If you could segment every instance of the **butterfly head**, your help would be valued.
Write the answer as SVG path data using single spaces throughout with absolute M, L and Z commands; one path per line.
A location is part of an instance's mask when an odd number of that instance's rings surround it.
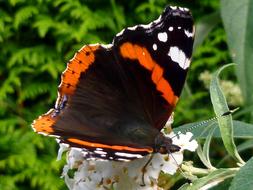
M 163 133 L 159 133 L 156 137 L 155 142 L 155 152 L 158 152 L 162 154 L 169 154 L 180 151 L 181 148 L 178 146 L 174 144 L 173 143 L 172 139 L 170 137 L 166 137 Z

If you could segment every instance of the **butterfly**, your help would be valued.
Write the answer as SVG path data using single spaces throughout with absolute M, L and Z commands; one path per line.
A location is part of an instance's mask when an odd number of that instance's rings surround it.
M 80 148 L 84 153 L 85 159 L 98 159 L 122 161 L 127 161 L 143 157 L 148 154 L 159 152 L 163 154 L 179 151 L 180 147 L 172 143 L 172 139 L 164 135 L 161 131 L 176 106 L 186 79 L 187 72 L 190 66 L 194 37 L 194 28 L 193 19 L 190 11 L 186 8 L 167 6 L 158 19 L 146 25 L 138 25 L 124 29 L 114 37 L 112 43 L 107 45 L 99 44 L 84 45 L 68 63 L 67 67 L 61 76 L 61 82 L 58 88 L 58 97 L 54 107 L 33 122 L 32 127 L 36 133 L 56 137 L 60 143 L 66 143 L 71 147 Z

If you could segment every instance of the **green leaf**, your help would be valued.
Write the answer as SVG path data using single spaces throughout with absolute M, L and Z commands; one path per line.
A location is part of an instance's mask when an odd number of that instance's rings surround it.
M 253 140 L 251 139 L 252 140 L 248 140 L 244 142 L 237 147 L 239 152 L 240 152 L 253 147 Z
M 219 169 L 212 172 L 211 172 L 206 176 L 198 179 L 192 182 L 194 183 L 190 184 L 186 184 L 179 188 L 179 190 L 197 190 L 206 185 L 208 185 L 216 182 L 217 184 L 223 181 L 228 178 L 230 178 L 234 176 L 237 170 L 229 169 Z
M 209 189 L 210 190 L 223 190 L 227 189 L 230 185 L 232 180 L 232 178 L 229 178 L 223 181 L 224 182 L 218 183 L 220 184 Z
M 240 152 L 244 151 L 248 149 L 252 149 L 253 147 L 253 139 L 249 139 L 251 140 L 248 140 L 244 142 L 238 146 L 237 147 L 238 152 Z M 222 166 L 220 165 L 224 165 L 222 164 L 230 158 L 230 157 L 231 156 L 227 155 L 221 159 L 217 165 L 217 167 Z
M 210 162 L 208 162 L 208 161 L 204 154 L 201 146 L 199 145 L 197 149 L 197 153 L 202 163 L 208 168 L 212 168 L 212 164 L 211 166 Z
M 240 86 L 242 90 L 246 105 L 253 105 L 253 77 L 252 73 L 253 69 L 253 48 L 252 44 L 253 40 L 253 24 L 252 20 L 253 14 L 253 5 L 252 0 L 221 0 L 221 14 L 227 35 L 227 39 L 231 54 L 234 62 L 238 64 L 238 67 L 236 68 L 237 76 L 239 80 Z
M 247 161 L 245 165 L 239 170 L 232 181 L 231 185 L 229 189 L 232 190 L 236 190 L 240 189 L 247 190 L 252 190 L 253 184 L 253 158 L 251 158 L 251 159 Z
M 206 159 L 208 164 L 208 168 L 214 168 L 211 163 L 210 158 L 209 160 L 209 155 L 210 145 L 212 138 L 215 128 L 212 128 L 209 133 L 209 134 L 206 139 L 203 147 L 203 153 Z
M 219 75 L 222 70 L 229 66 L 231 66 L 231 64 L 227 65 L 226 65 L 221 68 L 216 72 L 214 74 L 211 81 L 210 86 L 210 93 L 211 99 L 215 113 L 216 114 L 222 139 L 225 147 L 229 154 L 240 163 L 243 163 L 243 161 L 238 153 L 234 142 L 233 136 L 233 127 L 232 116 L 230 115 L 225 116 L 227 117 L 220 117 L 221 115 L 229 110 L 226 100 L 223 94 L 219 85 Z
M 211 130 L 210 130 L 208 135 L 205 141 L 203 148 L 203 151 L 202 148 L 199 144 L 197 151 L 197 153 L 200 159 L 205 166 L 210 169 L 214 169 L 214 168 L 211 163 L 209 158 L 209 154 L 210 144 L 214 131 L 217 128 L 211 128 Z

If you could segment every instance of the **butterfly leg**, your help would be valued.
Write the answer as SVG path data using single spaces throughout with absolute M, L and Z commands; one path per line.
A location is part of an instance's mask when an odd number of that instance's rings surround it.
M 150 158 L 148 160 L 144 166 L 143 165 L 142 172 L 142 182 L 141 186 L 145 186 L 145 182 L 144 178 L 145 176 L 146 168 L 149 164 L 153 158 L 154 154 L 151 154 Z

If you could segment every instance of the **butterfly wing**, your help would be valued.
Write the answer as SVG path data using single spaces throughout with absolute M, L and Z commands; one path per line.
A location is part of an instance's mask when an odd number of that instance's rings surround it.
M 193 33 L 192 20 L 188 11 L 178 9 L 174 10 L 168 6 L 159 19 L 148 26 L 143 25 L 139 25 L 134 28 L 128 28 L 114 38 L 113 44 L 108 46 L 98 45 L 91 45 L 85 46 L 77 52 L 73 59 L 69 62 L 67 68 L 63 73 L 55 108 L 43 115 L 33 122 L 33 128 L 36 132 L 57 137 L 61 143 L 66 143 L 74 147 L 82 148 L 86 153 L 86 158 L 98 158 L 120 160 L 128 160 L 141 157 L 149 153 L 153 152 L 155 138 L 167 120 L 175 106 L 183 86 L 191 54 L 193 38 L 185 35 L 187 30 L 189 34 Z M 180 24 L 182 31 L 177 32 L 170 31 L 169 27 L 179 27 Z M 185 43 L 181 43 L 182 39 Z
M 164 126 L 172 112 L 178 100 L 185 82 L 186 76 L 190 63 L 192 52 L 194 36 L 194 29 L 192 16 L 188 10 L 184 8 L 167 7 L 161 16 L 155 21 L 147 25 L 138 25 L 134 27 L 130 27 L 125 29 L 118 35 L 114 38 L 114 45 L 117 52 L 119 62 L 122 64 L 127 75 L 131 73 L 133 80 L 136 84 L 139 91 L 140 97 L 143 106 L 152 126 L 156 128 L 160 131 Z
M 134 152 L 130 157 L 137 158 L 152 152 L 151 145 L 158 131 L 150 127 L 142 127 L 141 125 L 149 126 L 145 120 L 144 115 L 138 99 L 136 90 L 127 79 L 121 77 L 122 71 L 122 66 L 115 62 L 115 57 L 111 48 L 103 47 L 100 45 L 91 46 L 89 45 L 82 48 L 68 64 L 67 68 L 62 75 L 62 80 L 59 89 L 59 93 L 55 108 L 51 110 L 34 121 L 33 126 L 35 131 L 43 134 L 56 136 L 63 143 L 67 143 L 74 147 L 83 148 L 87 150 L 86 158 L 99 157 L 109 159 L 117 159 L 121 160 L 126 157 L 129 157 L 128 152 Z M 142 144 L 140 139 L 146 142 Z M 121 153 L 124 155 L 122 159 Z

